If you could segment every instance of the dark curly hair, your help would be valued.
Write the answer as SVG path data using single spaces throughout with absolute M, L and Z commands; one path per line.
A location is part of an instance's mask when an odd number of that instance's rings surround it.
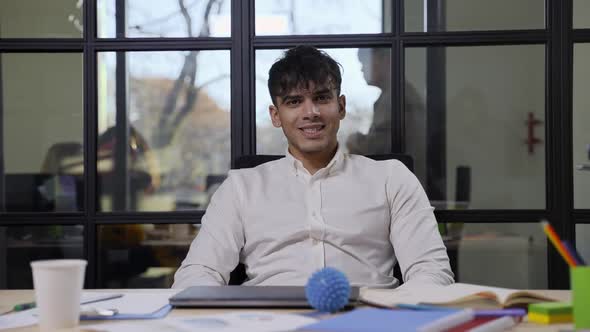
M 268 89 L 272 99 L 273 104 L 277 105 L 277 97 L 281 97 L 286 95 L 290 91 L 297 88 L 303 88 L 308 89 L 310 81 L 316 86 L 328 86 L 336 89 L 338 95 L 340 95 L 342 79 L 340 69 L 341 65 L 323 51 L 311 46 L 304 45 L 300 45 L 285 52 L 283 56 L 273 64 L 269 71 Z

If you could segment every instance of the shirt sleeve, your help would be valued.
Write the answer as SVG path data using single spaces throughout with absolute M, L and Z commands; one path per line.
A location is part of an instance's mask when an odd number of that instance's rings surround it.
M 404 282 L 403 286 L 417 284 L 429 284 L 446 285 L 454 283 L 454 276 L 451 270 L 446 249 L 440 235 L 432 207 L 420 183 L 413 173 L 400 163 L 390 168 L 392 172 L 388 178 L 387 189 L 388 198 L 391 209 L 390 239 L 401 271 Z
M 202 220 L 200 231 L 191 244 L 188 254 L 175 274 L 173 288 L 184 288 L 197 285 L 227 285 L 230 273 L 239 262 L 239 255 L 244 243 L 243 225 L 239 213 L 239 195 L 230 170 L 230 175 L 221 185 L 214 194 Z

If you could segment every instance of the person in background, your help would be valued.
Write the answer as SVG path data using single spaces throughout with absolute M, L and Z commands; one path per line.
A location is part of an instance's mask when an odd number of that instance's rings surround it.
M 341 94 L 341 74 L 339 64 L 327 54 L 311 46 L 299 46 L 287 51 L 270 69 L 268 85 L 273 104 L 268 107 L 273 125 L 282 130 L 288 141 L 287 157 L 249 169 L 233 170 L 214 195 L 202 220 L 202 226 L 176 274 L 173 287 L 180 288 L 196 285 L 224 285 L 228 283 L 230 273 L 240 261 L 245 265 L 248 278 L 244 285 L 305 285 L 312 272 L 328 266 L 341 270 L 353 285 L 379 287 L 396 287 L 401 283 L 393 275 L 394 264 L 399 264 L 405 287 L 427 284 L 447 285 L 453 282 L 453 275 L 430 203 L 415 175 L 397 160 L 376 161 L 362 156 L 345 153 L 337 140 L 340 123 L 346 117 L 346 97 Z
M 392 112 L 394 102 L 391 97 L 391 69 L 390 48 L 359 48 L 358 55 L 363 75 L 367 84 L 379 88 L 381 92 L 374 104 L 372 122 L 367 134 L 357 132 L 349 135 L 346 141 L 346 146 L 349 153 L 366 155 L 391 153 L 392 130 L 391 123 Z M 404 88 L 405 97 L 404 101 L 405 133 L 405 153 L 411 156 L 414 162 L 414 173 L 424 184 L 426 180 L 426 111 L 420 95 L 411 83 L 406 82 Z
M 349 136 L 346 143 L 349 153 L 360 154 L 382 154 L 391 152 L 391 100 L 390 53 L 389 49 L 383 48 L 360 48 L 358 51 L 358 58 L 362 65 L 361 69 L 364 77 L 368 85 L 378 87 L 381 91 L 380 95 L 373 105 L 373 119 L 369 130 L 367 134 L 363 134 L 359 132 L 354 133 Z

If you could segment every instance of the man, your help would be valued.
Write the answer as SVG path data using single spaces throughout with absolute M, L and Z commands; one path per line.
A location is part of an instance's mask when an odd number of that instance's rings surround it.
M 371 125 L 367 134 L 363 134 L 359 132 L 354 133 L 349 136 L 346 143 L 348 149 L 350 153 L 359 154 L 381 154 L 388 153 L 391 149 L 391 92 L 391 77 L 390 70 L 391 66 L 390 55 L 390 50 L 386 48 L 359 48 L 358 53 L 358 58 L 361 64 L 361 68 L 364 78 L 368 85 L 378 87 L 381 91 L 380 95 L 373 105 L 373 116 Z
M 392 274 L 393 266 L 399 262 L 405 283 L 409 285 L 418 283 L 447 284 L 454 282 L 445 248 L 438 232 L 433 210 L 416 177 L 397 160 L 374 161 L 366 157 L 344 154 L 336 138 L 340 122 L 346 115 L 346 97 L 340 94 L 341 78 L 339 65 L 325 53 L 308 46 L 299 46 L 288 51 L 270 68 L 268 84 L 273 103 L 269 108 L 273 126 L 282 128 L 288 142 L 286 157 L 254 168 L 230 171 L 228 178 L 215 194 L 202 221 L 201 229 L 176 275 L 173 287 L 180 288 L 195 285 L 227 285 L 230 273 L 239 261 L 245 264 L 248 278 L 244 285 L 304 285 L 313 272 L 327 266 L 342 270 L 353 284 L 380 287 L 395 287 L 400 283 Z
M 373 106 L 373 113 L 372 122 L 367 134 L 357 132 L 350 135 L 346 141 L 349 153 L 358 154 L 384 154 L 391 151 L 392 130 L 391 125 L 392 106 L 391 93 L 391 76 L 390 72 L 391 64 L 391 51 L 387 48 L 358 48 L 358 58 L 361 64 L 361 68 L 364 78 L 368 85 L 374 86 L 380 89 L 381 93 Z M 425 183 L 426 175 L 426 113 L 421 97 L 411 83 L 405 82 L 405 101 L 404 105 L 405 127 L 405 150 L 407 154 L 411 155 L 414 161 L 414 174 Z

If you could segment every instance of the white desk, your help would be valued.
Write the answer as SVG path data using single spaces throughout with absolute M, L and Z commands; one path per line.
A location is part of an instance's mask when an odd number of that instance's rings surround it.
M 33 290 L 0 290 L 0 312 L 8 311 L 16 304 L 30 302 L 34 300 L 34 295 Z M 510 331 L 524 332 L 527 331 L 534 332 L 549 331 L 554 332 L 564 330 L 571 330 L 573 329 L 571 324 L 540 325 L 523 322 Z M 204 315 L 225 312 L 229 310 L 260 310 L 258 309 L 174 309 L 167 317 L 179 317 L 193 315 Z M 557 298 L 563 301 L 570 301 L 570 291 L 547 290 L 547 295 Z M 145 292 L 152 293 L 156 292 L 169 291 L 169 290 L 148 289 L 142 290 L 115 290 L 109 289 L 103 291 L 120 293 L 133 292 Z M 82 322 L 82 325 L 75 329 L 61 330 L 65 332 L 85 332 L 84 325 L 97 324 L 101 322 L 93 322 Z M 6 330 L 2 331 L 19 332 L 39 331 L 37 326 L 32 326 L 23 328 Z M 286 313 L 293 312 L 305 312 L 310 310 L 285 309 L 283 310 L 278 309 L 269 311 Z M 141 323 L 150 324 L 150 320 L 145 320 Z M 102 290 L 96 290 L 97 293 Z

